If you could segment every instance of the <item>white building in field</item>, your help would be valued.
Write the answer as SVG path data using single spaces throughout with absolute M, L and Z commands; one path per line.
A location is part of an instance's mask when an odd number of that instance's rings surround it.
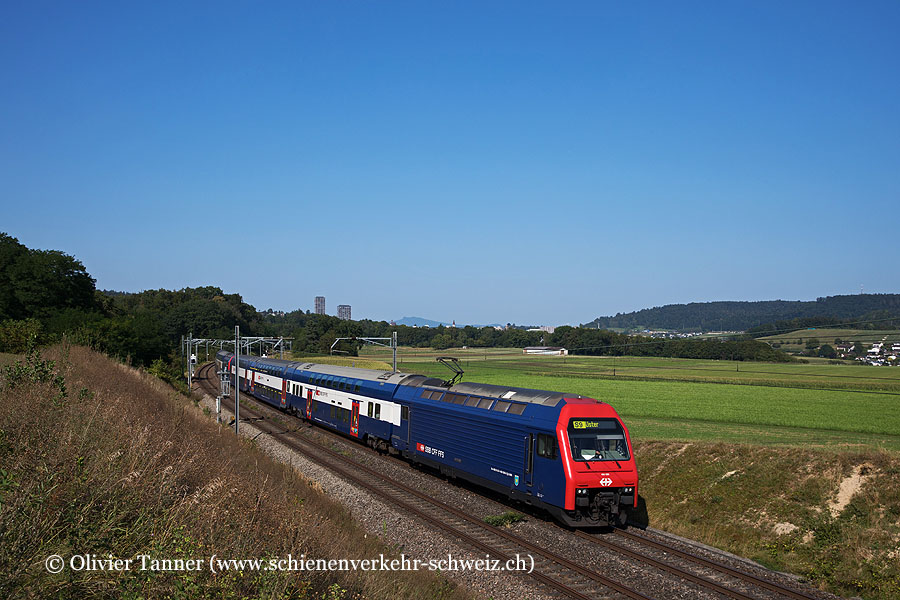
M 535 347 L 526 347 L 523 352 L 524 354 L 537 355 L 558 355 L 563 356 L 568 355 L 568 350 L 564 348 L 559 347 L 537 346 Z

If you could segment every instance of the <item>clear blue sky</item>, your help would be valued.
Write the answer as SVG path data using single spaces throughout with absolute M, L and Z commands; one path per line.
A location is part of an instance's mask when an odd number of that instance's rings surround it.
M 7 2 L 0 18 L 0 228 L 30 247 L 61 250 L 82 260 L 100 288 L 131 291 L 217 284 L 262 309 L 312 309 L 314 295 L 325 295 L 332 315 L 338 303 L 352 304 L 354 318 L 390 319 L 413 315 L 461 323 L 577 324 L 599 316 L 670 303 L 718 300 L 813 299 L 818 296 L 859 292 L 900 292 L 900 2 L 596 2 L 205 2 Z

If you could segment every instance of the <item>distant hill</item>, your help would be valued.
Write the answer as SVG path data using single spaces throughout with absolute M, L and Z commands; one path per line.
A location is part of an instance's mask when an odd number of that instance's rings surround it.
M 412 327 L 429 327 L 448 326 L 451 324 L 427 319 L 420 317 L 404 317 L 394 322 L 398 325 L 404 325 Z
M 606 317 L 600 317 L 583 325 L 590 328 L 635 330 L 648 329 L 661 329 L 683 331 L 742 331 L 778 321 L 827 317 L 845 321 L 871 314 L 873 318 L 900 317 L 900 294 L 855 294 L 819 298 L 814 301 L 786 301 L 782 300 L 751 302 L 729 301 L 669 305 Z
M 435 328 L 443 325 L 445 327 L 450 327 L 453 323 L 441 322 L 419 317 L 404 317 L 394 322 L 398 325 L 404 325 L 412 327 L 428 327 Z M 487 326 L 492 327 L 499 326 L 499 324 L 480 325 L 474 324 L 468 324 L 456 323 L 456 327 L 464 327 L 470 325 L 474 327 L 479 328 Z

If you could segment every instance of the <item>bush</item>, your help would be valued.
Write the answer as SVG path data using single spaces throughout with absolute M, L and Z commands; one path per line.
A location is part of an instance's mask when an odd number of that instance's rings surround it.
M 0 321 L 0 351 L 15 354 L 20 354 L 26 352 L 30 345 L 34 345 L 41 337 L 42 329 L 40 322 L 35 319 L 13 320 Z

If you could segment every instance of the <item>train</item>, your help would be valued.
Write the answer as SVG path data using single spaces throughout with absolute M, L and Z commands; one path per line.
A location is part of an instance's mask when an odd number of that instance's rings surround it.
M 455 376 L 448 381 L 422 375 L 242 355 L 236 366 L 233 353 L 222 350 L 216 354 L 216 364 L 242 391 L 272 406 L 359 441 L 383 452 L 399 455 L 412 462 L 430 467 L 451 478 L 459 478 L 545 511 L 567 527 L 582 528 L 625 525 L 629 511 L 638 507 L 638 474 L 628 429 L 610 404 L 574 394 L 479 383 L 459 382 Z

